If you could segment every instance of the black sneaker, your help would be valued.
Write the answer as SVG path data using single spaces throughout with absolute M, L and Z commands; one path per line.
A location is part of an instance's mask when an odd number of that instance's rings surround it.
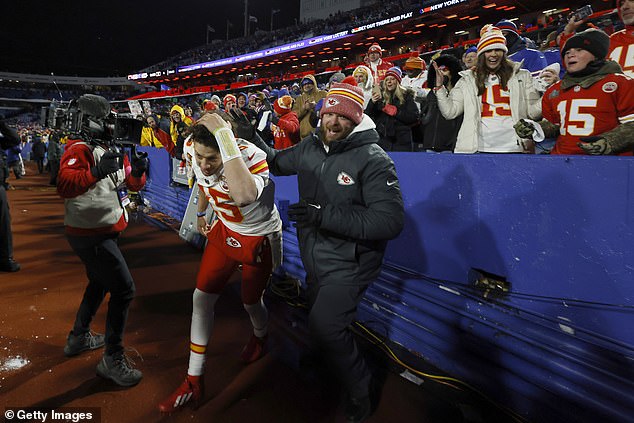
M 64 352 L 65 356 L 69 357 L 77 355 L 84 351 L 97 349 L 103 347 L 105 343 L 105 336 L 97 333 L 87 332 L 81 335 L 75 336 L 71 330 L 68 336 L 66 345 L 64 348 Z
M 105 354 L 97 366 L 96 373 L 101 377 L 114 381 L 117 385 L 127 387 L 133 386 L 139 383 L 143 377 L 142 372 L 132 367 L 133 364 L 129 358 L 122 352 L 111 355 Z
M 11 258 L 8 259 L 8 260 L 0 262 L 0 271 L 5 272 L 16 272 L 20 270 L 21 268 L 20 264 Z
M 345 415 L 348 423 L 359 423 L 364 421 L 369 418 L 372 413 L 372 409 L 370 400 L 369 396 L 364 396 L 366 397 L 360 398 L 349 397 L 346 402 L 345 407 Z

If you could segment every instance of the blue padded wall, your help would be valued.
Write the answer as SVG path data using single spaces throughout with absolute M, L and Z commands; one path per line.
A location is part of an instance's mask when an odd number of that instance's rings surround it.
M 631 158 L 503 155 L 457 155 L 393 153 L 406 207 L 406 225 L 400 237 L 389 243 L 383 273 L 367 292 L 360 307 L 359 318 L 379 333 L 411 350 L 445 371 L 483 390 L 486 394 L 533 421 L 631 421 L 634 414 L 634 332 L 632 321 L 634 314 L 634 166 Z M 510 293 L 502 298 L 486 297 L 472 288 L 468 273 L 472 267 L 505 277 L 510 284 Z M 290 227 L 285 233 L 286 271 L 299 278 L 297 242 Z M 294 177 L 276 178 L 277 199 L 297 201 L 297 185 Z

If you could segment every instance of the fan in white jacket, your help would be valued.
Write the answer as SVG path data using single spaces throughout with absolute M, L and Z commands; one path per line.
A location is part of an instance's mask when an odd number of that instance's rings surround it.
M 534 80 L 529 72 L 521 68 L 521 64 L 508 60 L 505 39 L 500 30 L 488 24 L 481 31 L 481 38 L 478 44 L 478 57 L 476 67 L 459 73 L 462 77 L 449 93 L 442 84 L 442 75 L 435 62 L 433 66 L 437 74 L 435 91 L 437 95 L 439 108 L 445 119 L 453 119 L 464 113 L 463 122 L 457 138 L 455 153 L 534 153 L 533 141 L 518 138 L 513 127 L 519 120 L 529 118 L 538 121 L 541 117 L 541 97 L 534 84 Z

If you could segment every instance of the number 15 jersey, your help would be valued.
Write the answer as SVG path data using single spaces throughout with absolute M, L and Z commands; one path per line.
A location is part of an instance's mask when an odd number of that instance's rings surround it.
M 188 163 L 192 168 L 196 177 L 198 186 L 205 194 L 217 217 L 227 228 L 242 235 L 263 236 L 281 230 L 282 224 L 278 211 L 274 203 L 274 184 L 269 178 L 269 171 L 265 153 L 254 145 L 242 139 L 237 139 L 237 143 L 241 153 L 241 158 L 245 163 L 251 174 L 257 189 L 257 199 L 252 203 L 245 206 L 238 206 L 230 195 L 223 168 L 213 175 L 205 177 L 195 159 L 194 144 L 190 139 L 185 143 L 184 154 Z
M 552 123 L 560 126 L 560 133 L 551 154 L 587 154 L 576 144 L 584 137 L 598 136 L 615 128 L 618 124 L 634 121 L 634 80 L 622 74 L 609 74 L 586 88 L 576 85 L 564 90 L 561 86 L 562 81 L 557 82 L 546 91 L 542 99 L 542 109 L 543 117 Z

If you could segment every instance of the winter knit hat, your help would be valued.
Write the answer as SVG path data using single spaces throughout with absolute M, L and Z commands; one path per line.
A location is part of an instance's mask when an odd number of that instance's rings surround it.
M 554 73 L 555 75 L 559 76 L 561 70 L 561 66 L 558 62 L 554 62 L 541 70 L 539 76 L 543 76 L 541 75 L 546 71 L 550 71 Z
M 293 100 L 291 96 L 285 95 L 278 98 L 273 104 L 274 111 L 279 115 L 282 116 L 290 112 L 293 104 Z
M 488 24 L 481 29 L 480 34 L 480 39 L 477 46 L 477 55 L 479 56 L 486 51 L 493 50 L 497 49 L 502 50 L 506 53 L 509 51 L 506 45 L 506 40 L 499 28 Z
M 369 47 L 368 52 L 368 54 L 373 53 L 379 53 L 379 55 L 382 55 L 382 49 L 378 43 L 374 43 Z
M 561 50 L 562 57 L 564 57 L 567 51 L 572 48 L 584 49 L 594 55 L 597 60 L 605 60 L 609 50 L 610 38 L 606 33 L 598 29 L 590 28 L 577 33 L 567 40 Z
M 402 80 L 402 72 L 400 68 L 396 66 L 395 66 L 388 69 L 385 74 L 385 79 L 389 76 L 395 77 L 400 84 Z
M 502 31 L 506 31 L 513 32 L 514 34 L 519 36 L 518 28 L 517 27 L 514 22 L 507 20 L 501 20 L 494 26 L 496 27 Z
M 217 103 L 218 105 L 222 103 L 222 102 L 219 96 L 214 94 L 211 98 L 211 101 Z
M 341 72 L 335 72 L 329 79 L 329 84 L 331 84 L 335 82 L 340 83 L 345 78 L 345 74 Z
M 202 104 L 202 108 L 205 112 L 217 110 L 218 108 L 218 106 L 212 101 L 208 99 L 205 99 Z
M 424 61 L 419 56 L 416 52 L 411 54 L 413 55 L 407 59 L 403 67 L 404 70 L 408 70 L 419 69 L 424 70 L 426 69 L 426 65 Z
M 227 109 L 227 103 L 231 101 L 235 104 L 237 103 L 237 100 L 235 95 L 231 94 L 226 94 L 228 95 L 225 95 L 222 101 L 223 103 L 223 108 Z
M 364 98 L 362 90 L 357 86 L 345 83 L 333 83 L 331 88 L 324 100 L 320 113 L 320 117 L 327 113 L 334 113 L 345 117 L 349 119 L 357 125 L 362 121 L 363 115 L 363 110 Z
M 358 85 L 354 77 L 352 76 L 347 76 L 349 77 L 345 77 L 341 82 L 342 83 L 351 85 L 355 86 L 359 86 Z
M 472 53 L 477 53 L 477 48 L 474 46 L 472 46 L 468 48 L 464 53 L 465 55 L 474 52 Z
M 371 72 L 369 68 L 365 66 L 361 65 L 360 65 L 356 67 L 353 72 L 353 76 L 355 76 L 359 74 L 363 74 L 367 76 L 366 77 L 371 74 Z

